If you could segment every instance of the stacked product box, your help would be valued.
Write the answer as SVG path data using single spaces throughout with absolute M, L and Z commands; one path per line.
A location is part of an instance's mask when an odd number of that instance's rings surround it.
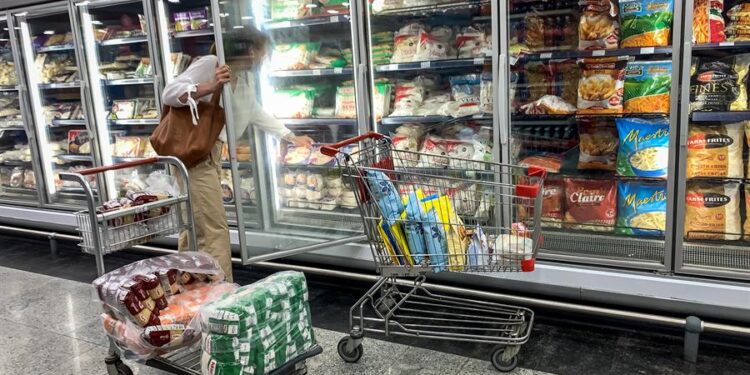
M 308 293 L 304 274 L 290 271 L 275 274 L 253 284 L 240 288 L 201 308 L 202 340 L 201 370 L 204 375 L 249 375 L 264 374 L 280 367 L 309 350 L 315 343 L 308 300 Z

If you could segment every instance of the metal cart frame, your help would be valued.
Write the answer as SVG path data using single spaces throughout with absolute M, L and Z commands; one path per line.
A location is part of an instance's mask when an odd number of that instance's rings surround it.
M 349 316 L 350 334 L 342 338 L 337 345 L 339 355 L 346 362 L 357 362 L 363 354 L 364 332 L 433 339 L 498 345 L 491 353 L 490 361 L 499 371 L 512 371 L 517 365 L 517 355 L 522 344 L 528 341 L 534 318 L 534 312 L 527 308 L 432 293 L 423 286 L 428 274 L 442 271 L 463 272 L 502 272 L 533 271 L 536 255 L 542 241 L 540 221 L 545 171 L 537 168 L 523 168 L 511 165 L 396 149 L 389 137 L 372 132 L 325 147 L 320 152 L 337 159 L 339 165 L 354 191 L 380 279 L 351 307 Z M 464 241 L 454 248 L 457 238 L 466 238 L 466 234 L 451 237 L 451 233 L 458 233 L 475 224 L 474 236 L 481 239 L 483 231 L 496 238 L 494 251 L 490 252 L 485 237 L 484 252 L 469 253 Z M 442 251 L 416 253 L 417 242 L 399 243 L 397 232 L 402 230 L 400 237 L 418 236 L 416 232 L 446 241 Z M 426 197 L 423 202 L 443 196 L 455 203 L 441 202 L 430 214 L 418 213 L 406 203 L 404 196 L 416 197 L 421 193 Z M 486 203 L 487 217 L 461 218 L 456 205 L 461 202 L 470 209 Z M 412 284 L 398 283 L 400 277 L 413 280 Z M 405 229 L 416 223 L 420 224 L 418 230 Z M 438 218 L 435 212 L 454 212 Z M 395 212 L 388 206 L 402 204 Z
M 61 180 L 78 182 L 82 187 L 87 200 L 87 209 L 76 213 L 78 228 L 82 235 L 82 250 L 95 256 L 98 276 L 104 275 L 105 271 L 103 256 L 107 254 L 126 249 L 151 241 L 157 237 L 173 235 L 185 230 L 189 232 L 190 251 L 197 251 L 197 243 L 188 175 L 188 170 L 179 159 L 172 157 L 155 157 L 135 161 L 82 170 L 75 173 L 60 173 Z M 134 207 L 103 213 L 97 213 L 97 198 L 87 177 L 112 171 L 142 166 L 151 164 L 164 164 L 180 177 L 181 190 L 185 192 L 176 197 L 172 197 Z M 148 361 L 146 365 L 181 375 L 201 375 L 200 366 L 201 351 L 189 348 L 182 348 Z M 307 373 L 305 360 L 321 353 L 323 349 L 318 345 L 314 345 L 303 354 L 293 359 L 270 373 L 275 375 L 286 374 L 303 375 Z M 121 360 L 117 347 L 112 338 L 108 336 L 109 345 L 108 354 L 105 360 L 108 375 L 133 375 L 132 370 Z M 139 219 L 133 220 L 121 220 L 134 215 Z M 157 211 L 158 215 L 146 215 Z M 313 248 L 323 247 L 319 245 Z

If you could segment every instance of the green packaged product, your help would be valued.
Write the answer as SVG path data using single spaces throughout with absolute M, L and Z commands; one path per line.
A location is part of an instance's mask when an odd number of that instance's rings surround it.
M 201 356 L 201 371 L 203 375 L 238 375 L 242 373 L 244 366 L 239 362 L 225 362 L 217 359 L 205 352 Z

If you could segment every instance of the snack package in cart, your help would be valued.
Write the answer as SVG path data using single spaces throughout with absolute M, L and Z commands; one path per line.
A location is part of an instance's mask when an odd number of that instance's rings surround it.
M 316 342 L 312 326 L 306 281 L 303 273 L 287 271 L 278 273 L 252 284 L 237 289 L 216 300 L 204 305 L 200 312 L 200 321 L 203 332 L 201 339 L 201 374 L 206 375 L 233 374 L 259 375 L 268 373 L 301 355 L 314 346 Z
M 212 301 L 235 289 L 237 285 L 224 282 L 224 274 L 214 259 L 208 254 L 197 252 L 183 252 L 176 254 L 147 259 L 133 263 L 110 272 L 94 280 L 93 285 L 99 300 L 103 305 L 102 323 L 105 331 L 113 340 L 120 349 L 124 358 L 139 360 L 146 360 L 173 350 L 197 343 L 200 338 L 200 324 L 196 317 L 202 304 Z

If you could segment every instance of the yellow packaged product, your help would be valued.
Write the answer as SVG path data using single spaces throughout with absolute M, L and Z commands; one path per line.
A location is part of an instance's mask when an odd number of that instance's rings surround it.
M 378 231 L 392 260 L 395 265 L 414 265 L 401 224 L 402 223 L 398 221 L 389 226 L 382 218 L 378 224 Z
M 685 239 L 690 240 L 702 239 L 711 240 L 740 240 L 741 232 L 740 209 L 740 198 L 739 183 L 733 182 L 720 183 L 692 182 L 687 185 L 685 212 Z
M 687 178 L 698 177 L 743 178 L 743 142 L 742 138 L 743 130 L 743 122 L 736 123 L 713 125 L 704 125 L 692 124 L 689 128 L 687 150 Z

